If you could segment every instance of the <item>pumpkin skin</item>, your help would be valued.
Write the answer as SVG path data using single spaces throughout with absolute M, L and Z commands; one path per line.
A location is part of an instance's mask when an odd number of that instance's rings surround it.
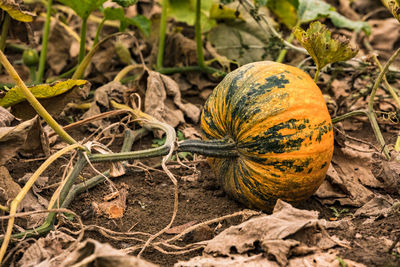
M 228 74 L 214 90 L 206 101 L 201 119 L 201 124 L 204 139 L 208 140 L 228 138 L 235 143 L 239 156 L 226 158 L 209 158 L 210 164 L 214 170 L 224 190 L 235 199 L 250 207 L 268 211 L 272 209 L 277 199 L 281 199 L 293 203 L 309 198 L 323 182 L 333 154 L 333 139 L 332 122 L 321 91 L 308 74 L 295 67 L 274 62 L 265 61 L 247 64 Z

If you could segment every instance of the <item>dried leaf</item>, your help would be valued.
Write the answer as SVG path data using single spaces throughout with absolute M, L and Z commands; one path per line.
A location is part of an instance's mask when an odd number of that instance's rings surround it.
M 185 123 L 184 114 L 196 123 L 199 121 L 200 115 L 200 109 L 191 103 L 183 103 L 181 97 L 179 87 L 176 82 L 169 77 L 153 71 L 148 71 L 147 86 L 144 108 L 145 112 L 157 119 L 163 122 L 165 122 L 174 127 L 178 126 L 179 123 Z M 167 97 L 168 96 L 173 97 L 173 102 Z M 162 134 L 160 133 L 156 132 L 158 138 Z
M 40 121 L 38 117 L 36 117 L 30 120 L 25 121 L 14 127 L 0 127 L 0 166 L 5 164 L 8 160 L 15 156 L 17 152 L 23 149 L 31 148 L 33 150 L 38 148 L 41 143 L 40 136 L 41 130 L 39 129 L 40 125 Z
M 0 8 L 7 12 L 13 19 L 24 22 L 31 22 L 33 19 L 34 14 L 30 12 L 21 10 L 20 5 L 18 4 L 13 0 L 0 0 Z
M 382 216 L 386 217 L 391 211 L 392 210 L 393 200 L 384 198 L 382 196 L 378 196 L 376 197 L 375 197 L 365 204 L 354 213 L 354 216 L 370 217 L 374 217 L 376 218 Z
M 68 258 L 60 265 L 60 267 L 79 266 L 85 266 L 89 265 L 98 266 L 106 266 L 123 267 L 127 266 L 144 267 L 156 267 L 156 265 L 142 259 L 138 259 L 137 257 L 127 255 L 120 250 L 114 249 L 108 244 L 104 244 L 92 239 L 87 239 L 86 241 L 80 244 L 73 252 L 69 254 Z
M 4 205 L 10 200 L 14 199 L 17 195 L 20 192 L 21 188 L 13 179 L 10 174 L 7 168 L 3 166 L 0 166 L 0 189 L 1 187 L 3 193 L 2 194 L 0 198 L 1 204 Z
M 317 66 L 319 70 L 325 66 L 332 63 L 340 61 L 344 61 L 353 58 L 357 54 L 358 50 L 354 49 L 349 46 L 349 40 L 341 38 L 336 40 L 331 38 L 331 33 L 326 26 L 322 24 L 318 21 L 317 21 L 310 24 L 309 28 L 305 31 L 299 27 L 294 27 L 293 33 L 297 39 L 301 44 L 308 52 L 313 59 Z
M 0 127 L 5 127 L 10 126 L 11 123 L 16 119 L 9 111 L 4 108 L 0 106 Z
M 37 266 L 46 267 L 57 267 L 68 255 L 70 253 L 67 249 L 75 240 L 74 238 L 60 231 L 51 231 L 46 237 L 42 237 L 38 240 L 30 245 L 24 252 L 22 258 L 18 261 L 17 266 L 22 267 L 33 267 Z
M 179 234 L 181 233 L 191 226 L 197 223 L 196 221 L 190 221 L 190 222 L 180 225 L 170 228 L 169 229 L 165 231 L 165 233 L 170 234 Z
M 110 108 L 110 100 L 115 100 L 120 103 L 123 97 L 123 96 L 127 89 L 127 87 L 118 82 L 112 81 L 96 89 L 94 94 L 94 98 L 91 107 L 83 114 L 82 119 L 88 118 L 101 113 L 101 112 Z M 104 128 L 110 124 L 107 120 L 97 120 L 90 123 L 90 126 L 92 126 L 96 129 L 100 128 Z
M 126 200 L 128 193 L 127 189 L 123 188 L 122 189 L 118 191 L 118 194 L 115 199 L 114 199 L 110 201 L 105 201 L 97 205 L 98 209 L 98 211 L 105 215 L 106 216 L 111 219 L 120 218 L 122 218 L 124 214 L 126 206 Z

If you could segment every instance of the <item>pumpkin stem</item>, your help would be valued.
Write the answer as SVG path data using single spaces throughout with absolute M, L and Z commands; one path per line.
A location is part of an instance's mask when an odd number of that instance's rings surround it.
M 236 143 L 229 138 L 223 138 L 225 139 L 213 140 L 186 140 L 178 145 L 178 152 L 188 152 L 197 153 L 205 156 L 222 158 L 233 157 L 238 157 L 239 155 L 236 147 Z

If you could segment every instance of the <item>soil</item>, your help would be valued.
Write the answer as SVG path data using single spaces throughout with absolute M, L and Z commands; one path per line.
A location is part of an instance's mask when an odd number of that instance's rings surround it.
M 109 186 L 105 183 L 79 195 L 69 208 L 80 215 L 85 225 L 98 225 L 114 231 L 125 232 L 129 231 L 155 234 L 166 226 L 170 221 L 173 209 L 173 185 L 166 174 L 158 170 L 141 171 L 136 168 L 131 168 L 129 173 L 113 180 L 118 188 L 124 187 L 128 189 L 127 204 L 123 219 L 110 219 L 94 212 L 92 203 L 99 203 L 103 201 L 104 196 L 110 193 Z M 192 181 L 185 181 L 183 178 L 194 173 L 193 169 L 186 168 L 177 164 L 169 165 L 178 181 L 179 187 L 179 211 L 172 227 L 192 223 L 196 223 L 230 214 L 247 208 L 229 198 L 221 189 L 214 174 L 206 160 L 200 160 L 194 165 L 198 174 Z M 370 224 L 364 224 L 366 218 L 356 218 L 351 220 L 355 226 L 345 231 L 338 229 L 329 230 L 329 235 L 333 235 L 350 242 L 351 249 L 339 248 L 339 257 L 349 259 L 370 266 L 384 266 L 391 267 L 400 266 L 400 251 L 393 250 L 389 253 L 387 248 L 389 240 L 394 241 L 400 237 L 400 211 L 383 218 L 379 218 Z M 182 241 L 182 245 L 209 239 L 228 227 L 241 222 L 239 218 L 234 218 L 198 230 L 185 237 Z M 162 266 L 171 266 L 179 260 L 186 260 L 201 254 L 201 250 L 182 255 L 175 255 L 162 253 L 149 247 L 143 254 L 143 258 Z M 298 208 L 318 211 L 321 217 L 327 220 L 350 219 L 355 209 L 350 207 L 336 206 L 337 209 L 349 208 L 349 212 L 339 218 L 335 218 L 331 207 L 322 204 L 314 196 L 308 200 L 298 204 Z M 34 171 L 39 165 L 41 161 L 27 162 L 19 161 L 10 161 L 7 166 L 13 178 L 18 179 L 26 173 Z M 138 244 L 131 240 L 116 241 L 96 231 L 86 231 L 85 237 L 92 238 L 102 242 L 110 243 L 115 248 L 126 248 Z M 55 180 L 62 171 L 62 166 L 66 160 L 59 160 L 43 174 Z M 149 135 L 135 145 L 135 149 L 143 148 L 151 143 Z M 156 159 L 142 161 L 148 166 L 160 162 Z M 90 177 L 91 170 L 86 169 L 83 173 Z M 48 190 L 46 195 L 51 196 L 53 190 Z M 162 237 L 169 237 L 166 233 Z

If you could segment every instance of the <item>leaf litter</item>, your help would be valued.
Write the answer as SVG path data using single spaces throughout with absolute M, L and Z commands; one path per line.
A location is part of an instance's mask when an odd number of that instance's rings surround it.
M 377 266 L 398 260 L 399 246 L 395 242 L 399 227 L 399 164 L 395 161 L 382 161 L 371 146 L 359 143 L 339 134 L 343 139 L 336 151 L 325 182 L 311 199 L 297 208 L 279 201 L 273 214 L 241 219 L 227 219 L 203 225 L 204 221 L 236 212 L 245 208 L 226 197 L 215 181 L 216 178 L 202 158 L 196 158 L 197 163 L 184 162 L 189 168 L 181 166 L 175 171 L 181 183 L 179 191 L 180 208 L 177 220 L 157 244 L 162 246 L 164 241 L 183 234 L 176 244 L 163 249 L 190 246 L 197 242 L 200 249 L 185 256 L 172 258 L 173 250 L 160 252 L 155 245 L 143 258 L 162 265 L 172 265 L 179 259 L 177 266 L 217 265 L 254 266 L 262 264 L 268 266 L 301 266 L 306 264 L 324 266 Z M 81 194 L 72 205 L 72 209 L 84 217 L 85 225 L 92 230 L 87 236 L 98 240 L 88 239 L 74 247 L 76 224 L 65 222 L 69 234 L 64 234 L 62 227 L 32 243 L 30 248 L 20 248 L 18 266 L 29 266 L 33 263 L 46 266 L 82 264 L 82 259 L 99 264 L 112 261 L 115 266 L 137 263 L 138 259 L 119 250 L 144 242 L 132 240 L 142 234 L 158 232 L 167 223 L 172 204 L 171 187 L 157 168 L 156 162 L 150 160 L 145 163 L 152 167 L 145 171 L 132 170 L 115 180 L 119 190 L 112 195 L 103 185 Z M 128 104 L 127 96 L 132 92 L 139 93 L 144 101 L 145 111 L 162 120 L 182 128 L 187 139 L 199 138 L 198 122 L 200 114 L 199 107 L 216 83 L 216 78 L 198 73 L 179 74 L 167 76 L 146 69 L 139 84 L 129 83 L 125 85 L 111 81 L 123 60 L 113 57 L 114 46 L 107 43 L 101 53 L 95 55 L 93 65 L 86 71 L 86 77 L 94 82 L 90 108 L 83 118 L 88 118 L 110 110 L 110 100 Z M 0 150 L 1 167 L 0 196 L 3 205 L 20 191 L 19 178 L 36 169 L 38 164 L 23 159 L 40 156 L 45 143 L 40 138 L 44 131 L 37 119 L 27 120 L 25 105 L 17 104 L 12 110 L 16 117 L 27 121 L 20 122 L 1 108 L 1 126 L 13 131 L 20 127 L 22 131 L 0 140 L 0 149 L 3 141 L 7 150 Z M 361 95 L 355 104 L 349 100 L 353 95 L 370 86 L 370 76 L 377 67 L 350 61 L 347 66 L 339 63 L 328 66 L 320 83 L 321 88 L 327 88 L 335 103 L 334 112 L 341 114 L 353 107 L 365 107 L 367 99 Z M 193 40 L 193 29 L 170 22 L 175 31 L 169 38 L 165 54 L 168 67 L 196 64 L 195 44 Z M 52 53 L 63 47 L 63 53 L 49 55 L 50 75 L 58 74 L 72 67 L 78 53 L 67 48 L 76 41 L 58 26 L 52 26 L 53 40 L 49 45 Z M 368 39 L 381 58 L 386 58 L 398 44 L 397 28 L 392 20 L 371 14 L 372 35 Z M 43 184 L 56 185 L 61 174 L 61 168 L 58 164 L 46 173 L 41 185 L 35 185 L 26 198 L 29 204 L 26 210 L 44 210 L 50 189 L 43 189 Z M 232 67 L 235 60 L 250 60 L 239 52 L 236 44 L 220 45 L 205 43 L 206 57 L 215 58 L 221 52 L 221 61 L 215 61 L 213 66 Z M 342 123 L 347 134 L 371 142 L 371 131 L 365 130 L 366 120 L 360 118 Z M 140 39 L 140 48 L 132 41 L 125 43 L 134 62 L 141 62 L 140 53 L 150 63 L 152 59 L 151 51 L 154 47 Z M 371 10 L 367 1 L 338 1 L 344 4 L 338 10 L 350 18 L 359 20 L 361 16 L 355 16 L 354 11 Z M 224 39 L 229 34 L 247 31 L 228 21 L 220 21 L 210 32 L 223 29 L 218 37 Z M 67 98 L 63 103 L 52 99 L 47 109 L 54 107 L 59 118 L 66 120 L 64 106 L 72 100 Z M 119 119 L 109 118 L 91 123 L 89 130 L 104 129 Z M 147 1 L 139 1 L 141 6 L 146 6 L 148 14 L 159 14 L 159 7 Z M 101 212 L 90 214 L 84 213 L 95 202 Z M 138 150 L 152 141 L 147 137 L 134 146 Z M 73 100 L 78 102 L 90 92 L 86 87 L 85 93 L 74 95 Z M 83 112 L 76 109 L 69 113 L 78 120 Z M 66 145 L 52 140 L 52 150 Z M 264 53 L 257 53 L 251 60 L 265 59 Z M 83 127 L 73 134 L 82 137 L 87 128 Z M 386 128 L 398 131 L 398 125 L 390 124 Z M 262 41 L 247 46 L 264 46 L 266 42 Z M 379 103 L 379 110 L 386 110 L 388 106 Z M 346 71 L 336 76 L 335 71 L 342 68 Z M 78 25 L 76 18 L 72 17 L 71 25 Z M 35 224 L 34 220 L 18 226 Z M 290 53 L 286 59 L 296 61 Z M 90 177 L 89 169 L 82 179 Z M 355 24 L 359 29 L 367 24 Z M 151 266 L 142 260 L 143 266 Z M 119 187 L 126 182 L 127 188 Z M 366 53 L 361 51 L 360 59 Z M 387 252 L 393 246 L 391 255 Z M 377 95 L 384 96 L 383 90 Z M 224 53 L 224 49 L 234 54 Z

